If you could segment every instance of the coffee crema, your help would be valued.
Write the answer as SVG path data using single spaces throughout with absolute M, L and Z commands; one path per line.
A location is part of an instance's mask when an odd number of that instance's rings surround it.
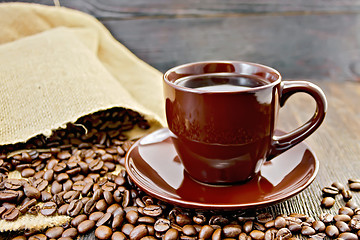
M 203 91 L 212 92 L 225 92 L 242 91 L 266 85 L 270 83 L 269 81 L 257 76 L 252 76 L 234 73 L 214 73 L 210 74 L 204 74 L 184 77 L 176 80 L 173 84 L 184 87 Z

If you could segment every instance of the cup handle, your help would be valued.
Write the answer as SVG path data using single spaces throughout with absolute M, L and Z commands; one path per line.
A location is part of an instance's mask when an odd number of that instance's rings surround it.
M 302 141 L 310 135 L 320 126 L 324 119 L 327 109 L 327 103 L 325 95 L 319 87 L 312 83 L 305 81 L 282 81 L 280 88 L 280 107 L 283 107 L 286 101 L 289 97 L 295 93 L 302 92 L 306 93 L 310 95 L 315 99 L 316 103 L 316 109 L 314 114 L 311 119 L 301 126 L 293 131 L 280 136 L 273 136 L 272 148 L 271 149 L 267 161 L 274 157 L 289 149 Z

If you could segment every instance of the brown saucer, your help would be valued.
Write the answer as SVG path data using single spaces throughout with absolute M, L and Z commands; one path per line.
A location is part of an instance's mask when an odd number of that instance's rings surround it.
M 169 135 L 169 130 L 165 128 L 156 131 L 142 138 L 135 143 L 127 153 L 126 158 L 125 166 L 130 177 L 141 189 L 150 195 L 169 203 L 188 208 L 206 209 L 213 210 L 217 209 L 226 210 L 231 210 L 261 207 L 277 203 L 295 195 L 309 186 L 314 179 L 318 171 L 319 163 L 315 155 L 312 151 L 305 143 L 301 143 L 268 162 L 263 165 L 259 176 L 244 184 L 220 186 L 203 184 L 193 180 L 185 171 L 178 157 Z

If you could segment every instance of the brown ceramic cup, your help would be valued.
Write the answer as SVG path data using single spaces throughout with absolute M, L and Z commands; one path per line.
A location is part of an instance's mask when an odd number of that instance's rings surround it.
M 167 71 L 164 75 L 164 93 L 166 101 L 166 114 L 168 126 L 172 136 L 172 141 L 185 169 L 190 176 L 201 182 L 215 184 L 222 184 L 239 183 L 249 180 L 258 174 L 264 162 L 271 159 L 301 142 L 316 130 L 322 122 L 325 116 L 327 105 L 325 96 L 321 89 L 312 83 L 304 81 L 282 81 L 280 73 L 272 68 L 258 64 L 238 61 L 212 61 L 210 62 L 198 62 L 178 66 Z M 291 132 L 280 136 L 274 134 L 279 110 L 290 96 L 298 92 L 304 92 L 312 96 L 316 102 L 316 111 L 310 120 L 303 125 Z

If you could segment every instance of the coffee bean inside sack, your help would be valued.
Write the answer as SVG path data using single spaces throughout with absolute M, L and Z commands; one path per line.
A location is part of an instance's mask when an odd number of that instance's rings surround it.
M 47 138 L 40 136 L 33 138 L 26 143 L 2 147 L 0 151 L 0 211 L 1 223 L 13 224 L 28 215 L 49 218 L 65 216 L 67 220 L 44 228 L 26 229 L 9 233 L 7 239 L 75 239 L 80 236 L 90 235 L 99 239 L 223 239 L 261 240 L 306 238 L 319 239 L 329 238 L 357 239 L 360 235 L 360 211 L 356 207 L 355 201 L 351 206 L 343 206 L 334 214 L 329 213 L 327 209 L 319 216 L 309 216 L 299 213 L 275 215 L 264 210 L 244 212 L 219 212 L 194 210 L 181 208 L 164 203 L 142 192 L 132 183 L 123 167 L 124 157 L 133 142 L 126 137 L 126 132 L 136 127 L 146 129 L 150 126 L 139 114 L 130 110 L 116 108 L 81 118 L 74 124 L 68 124 L 67 128 L 55 131 L 51 137 Z M 353 178 L 347 186 L 336 183 L 323 189 L 323 201 L 321 205 L 325 208 L 332 208 L 340 195 L 347 204 L 352 199 L 353 189 L 358 182 Z

